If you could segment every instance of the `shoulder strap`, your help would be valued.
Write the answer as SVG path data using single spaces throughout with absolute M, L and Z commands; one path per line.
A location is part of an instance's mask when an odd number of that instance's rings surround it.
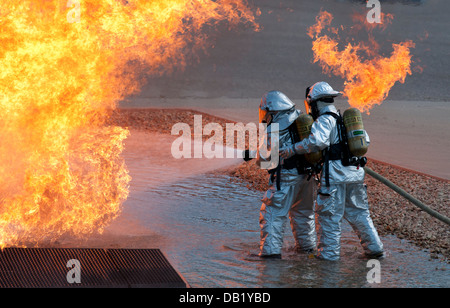
M 343 143 L 345 143 L 345 128 L 343 124 L 342 116 L 333 112 L 325 112 L 319 116 L 325 115 L 329 115 L 333 116 L 336 120 L 336 125 L 338 130 L 338 134 L 339 142 L 336 144 L 332 144 L 327 148 L 325 149 L 324 154 L 324 171 L 326 186 L 328 187 L 330 186 L 329 177 L 329 161 L 331 160 L 340 159 L 341 155 L 340 154 L 336 156 L 336 151 L 341 152 L 344 147 Z M 331 150 L 334 150 L 330 158 Z
M 320 115 L 329 115 L 333 116 L 336 120 L 337 129 L 338 129 L 339 144 L 341 144 L 343 142 L 345 142 L 346 132 L 346 131 L 341 114 L 339 113 L 337 114 L 333 112 L 326 112 Z
M 326 112 L 322 114 L 319 116 L 325 115 L 329 115 L 333 116 L 336 120 L 340 117 L 340 114 L 337 114 L 333 112 Z
M 280 190 L 281 188 L 281 180 L 280 175 L 281 177 L 281 158 L 278 165 L 276 168 L 269 170 L 268 171 L 268 172 L 270 175 L 271 182 L 273 183 L 274 180 L 276 180 L 276 184 L 277 190 Z

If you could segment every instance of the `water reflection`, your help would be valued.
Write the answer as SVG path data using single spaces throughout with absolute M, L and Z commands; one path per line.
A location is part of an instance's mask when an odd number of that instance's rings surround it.
M 215 168 L 236 162 L 193 159 L 182 161 L 172 159 L 169 154 L 171 137 L 134 133 L 127 142 L 125 157 L 132 178 L 130 196 L 125 203 L 122 215 L 101 235 L 91 238 L 85 245 L 96 247 L 160 248 L 172 264 L 193 287 L 359 287 L 449 287 L 449 265 L 429 258 L 428 254 L 404 241 L 392 236 L 382 238 L 388 257 L 381 261 L 381 284 L 369 284 L 366 278 L 368 271 L 367 260 L 362 258 L 363 253 L 356 236 L 347 223 L 343 222 L 342 239 L 342 259 L 338 262 L 321 261 L 294 252 L 294 240 L 287 225 L 282 260 L 261 260 L 251 254 L 258 254 L 259 234 L 258 222 L 261 193 L 249 190 L 245 186 L 231 181 L 228 176 L 209 172 Z M 69 246 L 74 243 L 66 242 Z

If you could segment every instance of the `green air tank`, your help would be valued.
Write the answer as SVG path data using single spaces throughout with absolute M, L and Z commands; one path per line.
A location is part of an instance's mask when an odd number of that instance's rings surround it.
M 343 117 L 344 124 L 346 128 L 347 132 L 349 149 L 351 153 L 355 156 L 360 157 L 367 153 L 368 147 L 366 136 L 362 119 L 361 112 L 356 108 L 349 108 L 344 112 Z

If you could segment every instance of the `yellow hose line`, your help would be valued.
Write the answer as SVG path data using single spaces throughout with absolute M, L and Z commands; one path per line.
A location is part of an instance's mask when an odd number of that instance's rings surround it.
M 427 206 L 406 192 L 405 191 L 374 171 L 367 167 L 364 167 L 364 171 L 371 176 L 396 192 L 421 209 L 426 212 L 432 216 L 449 225 L 450 225 L 450 219 Z

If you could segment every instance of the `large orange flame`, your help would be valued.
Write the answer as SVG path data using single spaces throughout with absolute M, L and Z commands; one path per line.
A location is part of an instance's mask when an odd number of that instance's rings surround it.
M 101 230 L 120 214 L 121 205 L 128 195 L 129 176 L 121 154 L 124 140 L 128 133 L 127 129 L 107 125 L 106 120 L 119 100 L 137 91 L 142 84 L 142 75 L 161 74 L 186 65 L 186 55 L 193 50 L 204 48 L 207 37 L 203 33 L 204 25 L 215 26 L 221 21 L 227 21 L 231 27 L 243 22 L 257 28 L 253 11 L 241 0 L 154 0 L 150 1 L 126 0 L 11 0 L 0 3 L 0 138 L 0 247 L 11 245 L 24 245 L 54 239 L 64 234 L 80 236 Z
M 363 22 L 364 27 L 369 33 L 369 44 L 360 42 L 356 44 L 348 43 L 343 50 L 338 50 L 339 38 L 334 39 L 323 33 L 324 29 L 330 26 L 333 19 L 333 15 L 323 10 L 316 18 L 316 24 L 308 28 L 308 34 L 313 40 L 314 61 L 320 64 L 325 73 L 343 77 L 345 81 L 343 92 L 351 106 L 368 113 L 373 106 L 382 103 L 387 97 L 390 90 L 397 81 L 404 83 L 407 74 L 411 74 L 411 58 L 410 49 L 415 46 L 411 40 L 392 45 L 393 51 L 390 57 L 384 57 L 378 53 L 379 46 L 371 33 L 376 24 L 370 24 L 363 18 L 354 15 L 353 20 Z M 382 15 L 382 24 L 383 30 L 392 19 L 391 14 Z M 337 28 L 330 28 L 331 32 L 337 35 L 339 31 Z M 364 53 L 369 58 L 362 58 Z

